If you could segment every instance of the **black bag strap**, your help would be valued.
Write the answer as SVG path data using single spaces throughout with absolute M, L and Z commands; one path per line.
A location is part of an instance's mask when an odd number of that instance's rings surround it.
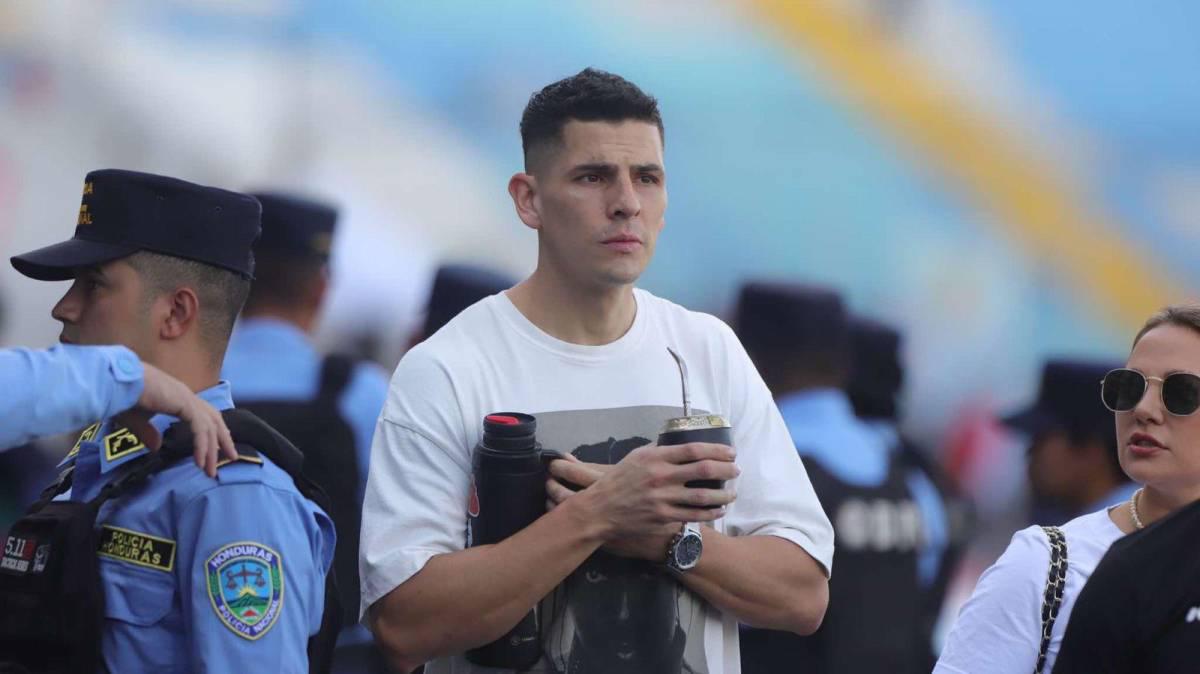
M 1068 560 L 1066 539 L 1061 529 L 1051 526 L 1043 526 L 1042 528 L 1050 542 L 1050 560 L 1041 611 L 1041 638 L 1037 662 L 1033 674 L 1039 674 L 1044 668 L 1051 639 L 1052 630 L 1061 607 L 1066 581 L 1066 573 Z
M 334 405 L 349 382 L 355 365 L 355 360 L 349 356 L 338 354 L 328 354 L 322 362 L 316 399 Z

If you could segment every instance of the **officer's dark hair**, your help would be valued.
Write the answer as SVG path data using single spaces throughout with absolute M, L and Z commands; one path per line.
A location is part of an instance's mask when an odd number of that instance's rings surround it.
M 1139 331 L 1132 342 L 1134 347 L 1146 333 L 1155 328 L 1165 324 L 1175 325 L 1181 327 L 1188 328 L 1200 334 L 1200 304 L 1194 303 L 1186 303 L 1166 306 L 1151 316 Z
M 124 259 L 139 275 L 146 287 L 144 299 L 147 305 L 159 295 L 170 292 L 182 286 L 190 287 L 197 295 L 201 309 L 198 322 L 202 337 L 216 356 L 223 356 L 235 321 L 246 299 L 251 282 L 239 273 L 200 262 L 142 250 Z
M 261 250 L 256 252 L 255 278 L 251 285 L 244 311 L 248 314 L 269 307 L 286 307 L 293 306 L 305 296 L 306 292 L 315 281 L 320 278 L 328 263 L 325 258 L 314 255 L 293 254 L 273 251 Z
M 531 96 L 520 121 L 520 128 L 526 173 L 532 173 L 547 151 L 561 145 L 563 128 L 571 120 L 617 122 L 632 120 L 652 123 L 658 128 L 661 138 L 665 144 L 664 127 L 656 99 L 622 77 L 602 70 L 587 68 L 577 74 L 550 84 Z

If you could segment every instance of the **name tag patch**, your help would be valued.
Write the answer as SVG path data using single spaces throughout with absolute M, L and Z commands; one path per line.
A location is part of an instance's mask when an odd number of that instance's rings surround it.
M 176 545 L 174 541 L 142 533 L 102 524 L 100 542 L 98 551 L 101 556 L 165 572 L 172 572 L 174 564 Z

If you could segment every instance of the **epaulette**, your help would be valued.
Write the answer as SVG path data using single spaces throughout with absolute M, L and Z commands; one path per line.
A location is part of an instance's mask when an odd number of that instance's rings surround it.
M 240 444 L 234 444 L 238 454 L 238 459 L 221 459 L 217 464 L 217 469 L 226 465 L 234 463 L 244 462 L 262 465 L 263 461 L 257 450 L 248 445 Z

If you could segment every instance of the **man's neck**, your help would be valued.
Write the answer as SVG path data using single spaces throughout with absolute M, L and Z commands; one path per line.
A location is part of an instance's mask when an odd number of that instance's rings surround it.
M 632 326 L 637 310 L 632 285 L 587 289 L 582 289 L 561 279 L 553 279 L 539 269 L 527 279 L 505 293 L 527 320 L 544 332 L 562 341 L 582 345 L 603 345 L 615 341 L 624 335 Z
M 177 379 L 195 393 L 205 390 L 217 385 L 220 380 L 221 361 L 219 358 L 214 364 L 209 353 L 189 349 L 170 352 L 157 351 L 152 358 L 143 357 L 144 360 Z
M 1075 505 L 1077 510 L 1082 510 L 1093 506 L 1115 491 L 1120 483 L 1113 479 L 1106 476 L 1082 481 Z
M 292 307 L 263 306 L 247 310 L 242 314 L 244 319 L 255 319 L 260 318 L 277 320 L 291 324 L 307 335 L 311 335 L 315 329 L 316 313 L 306 308 Z

